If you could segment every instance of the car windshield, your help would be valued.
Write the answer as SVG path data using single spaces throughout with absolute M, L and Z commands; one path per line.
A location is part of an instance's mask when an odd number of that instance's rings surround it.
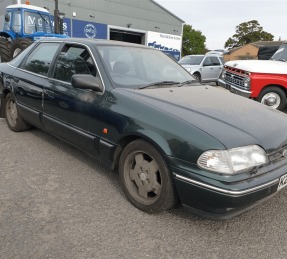
M 179 64 L 184 65 L 200 65 L 200 64 L 202 61 L 204 57 L 205 56 L 186 56 L 182 58 L 179 62 Z
M 164 87 L 170 87 L 188 81 L 194 80 L 194 77 L 191 75 L 183 68 L 163 53 L 157 50 L 139 47 L 113 46 L 101 46 L 97 45 L 97 49 L 98 49 L 115 87 L 123 87 L 143 89 L 145 86 Z
M 287 61 L 287 44 L 284 44 L 279 47 L 279 48 L 274 54 L 271 58 L 271 60 Z

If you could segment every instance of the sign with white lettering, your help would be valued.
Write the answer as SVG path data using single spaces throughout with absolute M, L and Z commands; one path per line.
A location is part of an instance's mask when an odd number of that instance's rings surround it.
M 182 37 L 178 35 L 174 35 L 149 31 L 147 34 L 147 46 L 155 48 L 172 55 L 178 60 L 180 59 L 181 46 L 182 42 Z

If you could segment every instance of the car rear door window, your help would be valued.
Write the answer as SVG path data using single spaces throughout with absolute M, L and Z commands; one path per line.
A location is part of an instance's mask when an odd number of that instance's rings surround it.
M 50 65 L 58 48 L 60 44 L 58 43 L 41 43 L 34 49 L 28 57 L 25 62 L 20 65 L 20 68 L 42 75 L 46 76 L 48 73 Z
M 220 66 L 220 62 L 218 58 L 216 57 L 211 57 L 211 62 L 213 66 Z

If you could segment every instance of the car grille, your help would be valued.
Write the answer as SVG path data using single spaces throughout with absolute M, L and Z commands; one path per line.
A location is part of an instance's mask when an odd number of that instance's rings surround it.
M 250 74 L 246 72 L 241 70 L 227 67 L 225 67 L 226 74 L 225 75 L 225 79 L 226 83 L 241 89 L 245 90 L 249 90 L 251 88 L 249 87 L 245 87 L 244 85 L 246 77 Z

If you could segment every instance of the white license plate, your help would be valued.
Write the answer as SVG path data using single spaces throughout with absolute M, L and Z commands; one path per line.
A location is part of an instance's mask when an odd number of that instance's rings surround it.
M 277 190 L 281 190 L 283 188 L 287 186 L 287 174 L 283 175 L 280 179 L 279 183 L 278 188 Z

